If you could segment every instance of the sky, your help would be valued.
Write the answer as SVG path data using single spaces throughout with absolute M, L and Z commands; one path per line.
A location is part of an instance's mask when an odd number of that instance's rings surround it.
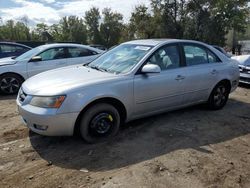
M 21 20 L 21 18 L 26 17 L 28 21 L 28 25 L 33 26 L 37 24 L 42 22 L 50 25 L 56 23 L 64 16 L 74 15 L 82 17 L 84 16 L 84 13 L 92 7 L 97 7 L 101 10 L 106 7 L 110 8 L 114 11 L 121 13 L 124 17 L 124 21 L 126 22 L 129 20 L 131 13 L 134 9 L 137 4 L 143 4 L 147 6 L 150 4 L 150 0 L 0 0 L 0 16 L 3 22 L 10 19 L 13 19 L 17 21 Z

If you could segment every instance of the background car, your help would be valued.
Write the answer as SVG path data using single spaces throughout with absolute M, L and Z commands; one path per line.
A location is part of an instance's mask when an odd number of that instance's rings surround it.
M 221 47 L 216 45 L 212 45 L 213 47 L 225 55 L 229 58 L 233 56 L 232 55 L 228 53 Z
M 35 48 L 15 58 L 6 58 L 0 59 L 0 93 L 6 94 L 10 94 L 17 93 L 23 81 L 30 77 L 42 72 L 53 69 L 65 66 L 79 64 L 84 64 L 90 62 L 100 55 L 104 51 L 83 45 L 75 44 L 50 44 L 48 45 L 43 45 Z
M 234 60 L 228 58 L 212 47 L 203 43 L 185 40 L 161 40 L 153 39 L 151 40 L 137 40 L 124 43 L 112 49 L 85 66 L 72 66 L 45 72 L 29 79 L 24 82 L 18 96 L 17 101 L 19 111 L 24 121 L 31 130 L 43 135 L 58 136 L 69 136 L 76 132 L 80 133 L 83 138 L 90 143 L 102 141 L 114 136 L 118 132 L 119 128 L 122 123 L 143 117 L 200 103 L 206 103 L 210 109 L 217 110 L 223 108 L 228 99 L 229 93 L 235 90 L 238 86 L 239 72 L 238 66 L 234 62 Z
M 241 83 L 250 84 L 250 55 L 239 55 L 241 56 L 237 56 L 231 57 L 232 59 L 237 60 L 239 68 L 240 74 L 240 80 L 239 80 Z
M 17 43 L 9 42 L 0 42 L 0 58 L 9 57 L 15 57 L 20 55 L 32 49 L 31 47 L 21 44 Z
M 91 44 L 88 46 L 95 48 L 105 51 L 108 49 L 103 45 L 95 44 Z

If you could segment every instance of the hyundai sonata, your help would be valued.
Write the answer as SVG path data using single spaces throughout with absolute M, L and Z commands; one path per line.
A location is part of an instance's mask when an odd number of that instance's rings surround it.
M 229 94 L 237 88 L 239 77 L 239 70 L 237 65 L 233 60 L 228 58 L 209 45 L 200 42 L 184 40 L 163 40 L 152 39 L 148 40 L 137 40 L 124 43 L 114 48 L 87 65 L 71 66 L 42 73 L 31 78 L 24 82 L 17 98 L 17 102 L 18 108 L 23 120 L 32 131 L 40 134 L 53 136 L 72 135 L 78 132 L 86 141 L 91 143 L 105 140 L 116 135 L 121 124 L 136 119 L 191 105 L 202 103 L 207 103 L 209 108 L 215 110 L 221 109 L 227 102 Z

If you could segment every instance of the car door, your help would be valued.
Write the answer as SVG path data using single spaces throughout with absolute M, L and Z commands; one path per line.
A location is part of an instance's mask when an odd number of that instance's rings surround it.
M 36 55 L 36 56 L 41 57 L 41 59 L 37 61 L 32 61 L 32 58 L 27 64 L 27 68 L 28 76 L 30 77 L 42 72 L 57 68 L 64 67 L 62 66 L 67 66 L 67 62 L 68 54 L 67 48 L 63 47 L 54 47 L 56 48 L 51 48 L 44 51 Z
M 183 86 L 185 90 L 185 94 L 183 97 L 183 103 L 188 104 L 196 103 L 204 101 L 208 99 L 209 93 L 212 87 L 216 84 L 218 79 L 218 75 L 222 66 L 220 60 L 214 53 L 204 46 L 198 44 L 192 43 L 183 43 L 183 52 L 186 66 L 183 70 L 183 75 L 185 78 L 183 81 Z
M 181 57 L 179 51 L 179 45 L 176 44 L 166 45 L 167 46 L 162 47 L 152 54 L 152 55 L 146 62 L 146 64 L 155 64 L 159 65 L 161 69 L 161 73 L 151 73 L 147 74 L 137 73 L 134 78 L 134 89 L 135 111 L 135 116 L 140 116 L 149 114 L 169 109 L 182 105 L 183 86 L 181 74 L 182 70 L 181 66 L 182 64 Z
M 68 47 L 69 56 L 70 58 L 68 60 L 68 65 L 81 64 L 85 64 L 90 62 L 95 59 L 98 55 L 98 53 L 94 51 L 90 50 L 86 48 L 80 47 Z

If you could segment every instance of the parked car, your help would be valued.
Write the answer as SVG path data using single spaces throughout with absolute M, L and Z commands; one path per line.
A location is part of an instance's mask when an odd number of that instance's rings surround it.
M 228 53 L 221 47 L 216 45 L 212 45 L 213 47 L 225 55 L 229 58 L 233 57 L 232 56 L 232 55 Z
M 163 112 L 201 103 L 207 103 L 211 109 L 216 110 L 223 108 L 228 99 L 229 93 L 235 90 L 238 84 L 239 74 L 239 70 L 237 64 L 232 60 L 226 57 L 209 45 L 200 42 L 185 40 L 161 40 L 154 39 L 150 40 L 139 40 L 127 42 L 120 45 L 102 55 L 92 62 L 83 66 L 75 66 L 67 67 L 46 72 L 35 76 L 25 81 L 20 90 L 17 99 L 17 103 L 19 112 L 27 126 L 33 131 L 40 134 L 54 136 L 72 135 L 78 131 L 84 140 L 91 143 L 105 140 L 116 135 L 121 124 L 125 122 Z
M 106 51 L 107 49 L 105 46 L 96 44 L 92 44 L 88 46 L 95 48 Z
M 237 60 L 239 64 L 238 63 L 240 74 L 240 78 L 239 82 L 247 84 L 250 84 L 250 55 L 242 55 L 238 56 L 235 56 L 231 58 Z
M 90 62 L 100 55 L 103 51 L 83 45 L 75 44 L 51 44 L 47 45 L 43 45 L 35 48 L 15 58 L 6 58 L 0 59 L 0 93 L 9 94 L 17 93 L 23 81 L 30 77 L 42 72 L 53 69 L 65 66 L 77 64 L 81 63 L 82 64 Z
M 20 55 L 32 49 L 31 47 L 21 44 L 12 42 L 0 42 L 0 58 L 11 57 L 15 57 Z

